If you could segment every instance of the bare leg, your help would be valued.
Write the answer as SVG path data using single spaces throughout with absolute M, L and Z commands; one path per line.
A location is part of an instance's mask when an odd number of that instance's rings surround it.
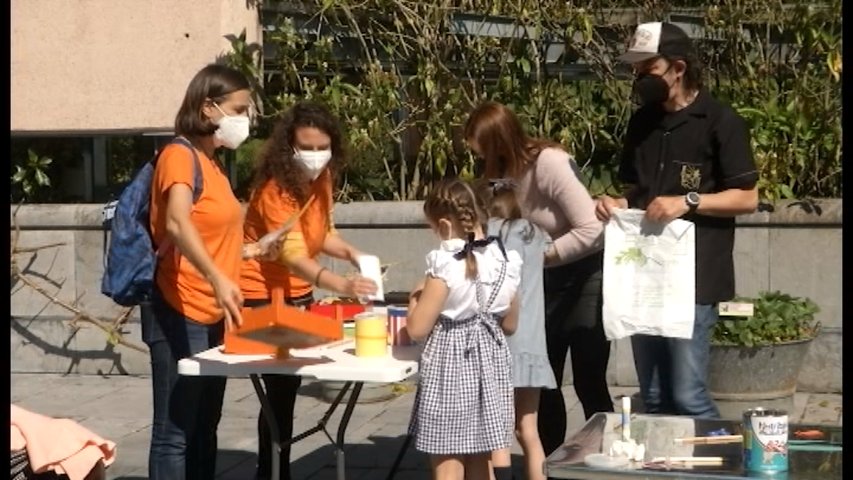
M 496 480 L 495 473 L 496 469 L 504 468 L 511 469 L 511 450 L 508 448 L 491 451 L 489 465 L 489 476 L 490 480 Z
M 538 429 L 538 411 L 541 388 L 515 388 L 516 437 L 524 453 L 526 480 L 546 480 L 543 471 L 545 456 Z
M 433 473 L 433 480 L 465 480 L 465 464 L 462 456 L 444 455 L 430 455 L 430 461 Z

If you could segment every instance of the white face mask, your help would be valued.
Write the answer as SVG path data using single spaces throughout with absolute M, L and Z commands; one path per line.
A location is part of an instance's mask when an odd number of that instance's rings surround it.
M 215 122 L 218 127 L 214 134 L 215 142 L 217 146 L 223 146 L 232 150 L 236 149 L 249 137 L 250 129 L 250 121 L 248 116 L 242 115 L 236 116 L 227 115 L 219 106 L 214 103 L 214 105 L 223 115 L 219 120 Z
M 302 164 L 303 168 L 305 169 L 312 181 L 317 179 L 331 159 L 332 155 L 331 149 L 316 151 L 294 149 L 294 159 Z

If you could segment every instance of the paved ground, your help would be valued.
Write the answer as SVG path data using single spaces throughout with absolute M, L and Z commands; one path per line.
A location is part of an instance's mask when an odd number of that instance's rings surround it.
M 151 399 L 150 378 L 135 376 L 68 376 L 48 374 L 11 374 L 11 402 L 29 410 L 49 416 L 71 418 L 104 437 L 117 443 L 117 460 L 108 470 L 108 478 L 118 480 L 147 480 L 147 454 L 150 431 Z M 390 400 L 360 405 L 355 409 L 347 434 L 347 478 L 357 480 L 383 479 L 403 441 L 413 398 L 410 384 L 402 384 L 397 387 L 399 394 Z M 259 406 L 249 379 L 231 379 L 228 384 L 219 435 L 218 480 L 252 480 L 255 466 L 257 443 L 255 426 Z M 292 455 L 294 478 L 314 480 L 334 479 L 334 451 L 321 432 L 294 445 Z M 840 425 L 842 420 L 841 395 L 827 394 L 796 394 L 790 422 Z M 320 398 L 318 383 L 304 385 L 296 407 L 296 432 L 314 426 L 328 405 Z M 429 478 L 426 457 L 410 449 L 396 478 L 417 480 Z M 567 397 L 569 430 L 573 432 L 583 425 L 583 415 L 571 386 L 563 388 Z M 611 387 L 613 397 L 636 393 L 636 388 Z M 343 408 L 332 417 L 330 431 L 333 435 Z M 514 464 L 521 460 L 515 447 Z

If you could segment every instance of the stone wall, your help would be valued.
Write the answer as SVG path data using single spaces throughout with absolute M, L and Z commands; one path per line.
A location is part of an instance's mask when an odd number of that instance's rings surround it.
M 738 294 L 754 295 L 763 290 L 780 290 L 794 295 L 811 297 L 821 308 L 822 334 L 812 346 L 800 377 L 800 390 L 812 392 L 841 392 L 841 239 L 841 200 L 825 200 L 816 204 L 820 212 L 807 213 L 802 204 L 788 203 L 777 205 L 773 213 L 762 212 L 738 218 L 735 252 Z M 16 220 L 21 229 L 19 247 L 32 247 L 61 242 L 58 247 L 20 256 L 20 263 L 57 298 L 70 303 L 77 298 L 82 309 L 108 319 L 116 317 L 122 310 L 98 292 L 103 265 L 104 232 L 101 228 L 99 205 L 31 205 L 21 207 Z M 86 326 L 74 333 L 67 325 L 70 314 L 19 283 L 12 286 L 11 307 L 11 371 L 20 372 L 148 373 L 148 356 L 126 348 L 109 346 L 101 332 Z M 376 202 L 339 205 L 336 209 L 336 223 L 343 236 L 365 251 L 379 255 L 383 262 L 391 265 L 387 277 L 386 291 L 407 291 L 422 277 L 424 266 L 423 254 L 435 245 L 435 238 L 423 222 L 420 202 Z M 608 378 L 611 384 L 633 386 L 636 382 L 629 341 L 618 341 L 613 345 Z M 126 329 L 128 338 L 140 342 L 138 319 L 135 314 Z M 346 272 L 351 266 L 338 261 L 326 261 L 326 265 L 338 272 Z

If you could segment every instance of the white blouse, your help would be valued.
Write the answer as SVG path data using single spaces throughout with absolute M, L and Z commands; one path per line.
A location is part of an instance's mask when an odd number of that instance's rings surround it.
M 441 242 L 440 248 L 429 252 L 426 256 L 427 269 L 426 274 L 444 281 L 448 285 L 449 293 L 441 314 L 451 319 L 462 319 L 471 317 L 478 313 L 478 306 L 475 280 L 466 278 L 466 262 L 464 258 L 457 260 L 453 255 L 464 249 L 465 241 L 461 239 L 453 239 Z M 497 242 L 491 242 L 486 247 L 474 249 L 480 280 L 483 286 L 483 302 L 488 301 L 496 282 L 499 278 L 502 262 L 506 261 L 506 276 L 492 305 L 488 312 L 501 315 L 506 312 L 515 296 L 521 277 L 522 258 L 515 250 L 507 250 L 506 260 Z

